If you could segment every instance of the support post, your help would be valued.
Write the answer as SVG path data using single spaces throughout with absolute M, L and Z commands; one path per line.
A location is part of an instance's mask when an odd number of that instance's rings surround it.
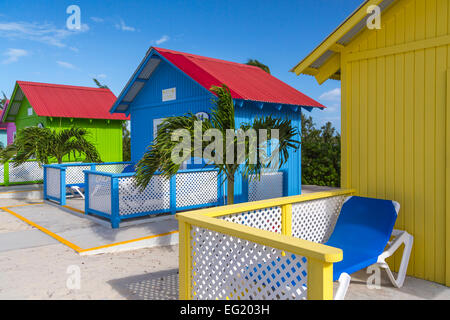
M 191 267 L 192 269 L 191 260 L 191 226 L 186 222 L 180 219 L 179 222 L 179 300 L 191 300 L 192 296 Z
M 170 184 L 170 208 L 171 214 L 175 214 L 177 206 L 176 205 L 176 175 L 175 175 L 171 177 L 169 182 Z
M 62 206 L 66 205 L 66 168 L 64 167 L 60 167 L 60 205 Z
M 4 184 L 5 186 L 9 186 L 9 164 L 10 162 L 9 161 L 4 163 Z
M 217 177 L 217 204 L 218 206 L 222 206 L 224 203 L 224 189 L 223 178 L 223 174 L 222 174 L 218 172 Z
M 47 168 L 44 164 L 43 169 L 43 199 L 46 200 L 47 200 Z
M 281 213 L 281 230 L 283 235 L 292 236 L 292 204 L 286 204 L 281 207 L 282 212 Z
M 249 177 L 245 177 L 244 175 L 240 175 L 242 176 L 242 201 L 239 202 L 249 202 Z
M 84 189 L 85 197 L 85 207 L 84 212 L 86 216 L 88 214 L 89 204 L 89 174 L 86 172 L 84 172 L 85 178 L 85 191 Z
M 119 204 L 119 193 L 118 182 L 118 178 L 114 177 L 111 177 L 111 224 L 112 228 L 119 228 L 120 221 Z
M 307 300 L 333 300 L 333 264 L 328 262 L 320 261 L 310 258 L 308 258 L 307 285 Z

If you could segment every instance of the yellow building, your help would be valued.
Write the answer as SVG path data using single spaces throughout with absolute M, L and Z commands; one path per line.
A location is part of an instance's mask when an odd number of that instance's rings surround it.
M 406 230 L 414 236 L 414 245 L 408 271 L 410 275 L 450 286 L 450 0 L 370 0 L 365 2 L 312 52 L 292 70 L 297 74 L 306 74 L 314 76 L 320 84 L 329 79 L 341 80 L 342 104 L 341 124 L 342 136 L 342 188 L 356 188 L 359 195 L 396 200 L 402 205 L 396 228 Z M 369 29 L 366 22 L 370 16 L 369 25 L 374 27 L 372 5 L 377 5 L 381 12 L 379 29 Z M 390 264 L 398 268 L 401 256 L 396 256 Z

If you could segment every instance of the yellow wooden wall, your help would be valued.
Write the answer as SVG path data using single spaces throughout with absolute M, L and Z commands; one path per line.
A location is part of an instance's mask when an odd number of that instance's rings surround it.
M 348 45 L 341 54 L 342 116 L 342 186 L 356 188 L 361 195 L 397 200 L 402 206 L 396 228 L 406 230 L 414 236 L 414 245 L 408 272 L 417 277 L 450 285 L 450 174 L 446 170 L 446 159 L 450 159 L 450 142 L 446 109 L 450 107 L 450 82 L 447 71 L 450 67 L 450 0 L 400 0 L 382 15 L 382 28 L 378 30 L 366 30 Z M 400 259 L 399 254 L 390 261 L 398 269 Z

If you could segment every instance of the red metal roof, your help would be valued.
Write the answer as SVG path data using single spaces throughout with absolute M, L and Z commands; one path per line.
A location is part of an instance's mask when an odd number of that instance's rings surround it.
M 86 87 L 63 85 L 18 81 L 17 83 L 23 92 L 36 113 L 39 116 L 74 118 L 104 119 L 117 120 L 130 120 L 123 114 L 110 114 L 109 110 L 116 100 L 116 96 L 109 89 Z
M 238 99 L 248 100 L 272 103 L 324 108 L 323 105 L 257 67 L 216 59 L 185 53 L 159 48 L 153 47 L 156 51 L 205 88 L 209 90 L 212 85 L 217 85 L 226 84 L 230 89 L 233 98 Z

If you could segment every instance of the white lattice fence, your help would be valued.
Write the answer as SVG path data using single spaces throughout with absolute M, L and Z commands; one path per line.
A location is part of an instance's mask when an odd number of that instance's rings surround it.
M 84 170 L 90 170 L 92 166 L 88 165 L 77 165 L 75 166 L 66 166 L 66 184 L 79 184 L 84 183 L 85 178 L 84 175 Z
M 176 204 L 177 208 L 192 206 L 211 203 L 216 203 L 218 200 L 218 190 L 217 171 L 195 171 L 197 172 L 182 173 L 176 174 Z
M 262 209 L 248 212 L 234 214 L 221 217 L 220 218 L 224 220 L 248 226 L 263 230 L 269 231 L 277 233 L 281 233 L 281 207 L 276 207 L 266 208 Z
M 61 192 L 60 183 L 60 170 L 55 168 L 51 168 L 47 167 L 46 169 L 45 167 L 46 173 L 46 194 L 51 197 L 58 199 L 60 199 L 60 190 Z
M 248 187 L 248 201 L 255 201 L 276 198 L 283 197 L 283 172 L 272 172 L 261 174 L 260 179 L 250 179 Z
M 95 169 L 96 171 L 112 173 L 122 173 L 125 167 L 126 167 L 130 164 L 126 163 L 124 164 L 122 163 L 120 164 L 96 164 L 96 168 Z
M 9 182 L 12 183 L 26 182 L 39 181 L 43 180 L 43 168 L 39 166 L 38 162 L 30 161 L 31 162 L 26 162 L 16 167 L 15 167 L 13 163 L 9 163 Z
M 111 214 L 111 177 L 89 173 L 88 175 L 89 183 L 88 189 L 89 195 L 89 209 L 95 210 L 107 214 Z
M 0 184 L 3 184 L 4 182 L 4 165 L 0 164 Z
M 292 234 L 294 237 L 319 243 L 323 243 L 327 241 L 333 231 L 342 206 L 347 196 L 337 196 L 326 198 L 292 204 Z
M 135 177 L 124 177 L 118 179 L 119 191 L 119 215 L 124 216 L 146 212 L 167 210 L 170 209 L 170 181 L 162 176 L 154 176 L 150 181 L 146 188 L 141 192 L 135 183 Z
M 306 299 L 307 267 L 306 259 L 289 253 L 245 240 L 209 230 L 193 226 L 191 230 L 192 266 L 192 297 L 199 300 L 232 299 L 250 300 L 269 299 Z

